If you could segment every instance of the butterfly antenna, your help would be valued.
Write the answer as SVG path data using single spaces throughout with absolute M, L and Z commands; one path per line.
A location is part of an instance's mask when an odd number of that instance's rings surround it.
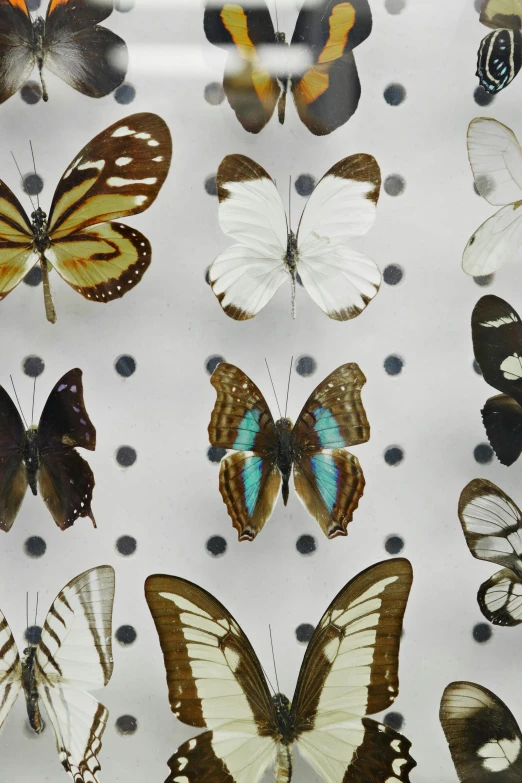
M 33 425 L 34 421 L 34 409 L 35 395 L 36 377 L 34 378 L 33 393 L 32 402 L 31 421 L 31 426 Z
M 275 661 L 275 657 L 273 641 L 272 635 L 271 626 L 269 625 L 270 640 L 271 644 L 272 653 L 276 682 L 278 693 L 280 693 L 280 689 L 278 679 L 277 670 Z
M 288 406 L 289 392 L 293 362 L 293 356 L 292 356 L 290 364 L 289 375 L 288 380 L 287 391 L 285 409 L 285 419 L 287 416 L 287 410 Z
M 15 396 L 21 415 L 22 418 L 25 425 L 26 429 L 29 429 L 23 413 L 13 381 L 11 374 L 10 377 L 13 389 Z
M 11 150 L 11 154 L 15 163 L 17 169 L 19 173 L 21 179 L 23 184 L 23 176 L 19 166 L 17 162 L 13 152 Z M 35 206 L 30 194 L 28 193 L 27 193 L 33 209 L 33 211 L 35 210 Z
M 260 663 L 261 667 L 261 668 L 270 688 L 274 694 L 274 696 L 276 692 L 269 678 L 268 677 L 267 673 L 263 666 Z
M 32 141 L 30 141 L 30 146 L 33 163 L 33 167 L 36 180 L 38 179 L 38 174 L 37 176 L 35 161 L 34 152 L 33 148 Z M 36 194 L 38 210 L 40 207 L 39 200 L 39 196 L 37 192 Z
M 266 358 L 265 357 L 265 361 L 270 379 L 272 386 L 277 405 L 280 418 L 282 418 L 281 413 L 280 407 L 278 401 L 273 381 L 269 368 Z
M 278 9 L 277 11 L 277 0 L 274 0 L 274 4 L 276 23 L 276 32 L 279 32 Z
M 29 594 L 30 593 L 26 592 L 26 628 L 28 631 L 29 625 L 29 613 L 28 608 L 29 598 Z
M 34 622 L 34 626 L 36 627 L 37 623 L 38 601 L 39 603 L 39 594 L 37 591 L 36 599 L 35 618 Z
M 288 219 L 290 230 L 291 231 L 292 224 L 291 219 L 291 197 L 292 189 L 291 191 L 292 183 L 292 178 L 290 174 L 289 179 L 289 185 L 288 206 L 288 215 L 289 215 Z

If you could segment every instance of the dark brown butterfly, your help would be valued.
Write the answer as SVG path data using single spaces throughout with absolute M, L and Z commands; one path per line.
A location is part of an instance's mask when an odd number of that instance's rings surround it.
M 276 783 L 289 783 L 292 776 L 292 754 L 294 745 L 326 783 L 407 783 L 411 769 L 417 764 L 409 754 L 411 744 L 406 738 L 368 716 L 386 710 L 398 695 L 398 666 L 402 624 L 412 580 L 412 567 L 406 559 L 392 559 L 364 570 L 341 589 L 320 620 L 306 650 L 291 704 L 282 693 L 271 694 L 259 659 L 242 629 L 225 607 L 211 594 L 187 580 L 167 575 L 152 575 L 145 582 L 145 595 L 158 632 L 166 670 L 171 709 L 179 720 L 204 732 L 184 743 L 168 761 L 171 771 L 166 783 L 258 783 L 266 770 L 274 765 Z
M 522 735 L 516 720 L 504 702 L 491 691 L 483 686 L 471 682 L 459 681 L 447 686 L 442 697 L 439 718 L 447 740 L 460 783 L 519 783 L 522 779 Z
M 104 303 L 122 297 L 140 281 L 151 262 L 151 247 L 147 238 L 135 229 L 113 219 L 143 212 L 154 202 L 168 174 L 172 153 L 172 140 L 166 123 L 156 114 L 140 113 L 122 119 L 99 134 L 74 158 L 59 182 L 51 206 L 49 216 L 38 206 L 29 219 L 19 201 L 6 184 L 0 181 L 0 300 L 6 297 L 36 263 L 40 264 L 43 276 L 44 298 L 47 319 L 54 324 L 56 316 L 50 290 L 49 273 L 52 266 L 73 289 L 89 300 Z
M 347 527 L 363 493 L 365 481 L 358 459 L 347 451 L 344 447 L 364 443 L 370 438 L 370 428 L 360 394 L 366 379 L 357 364 L 349 363 L 339 367 L 320 383 L 307 400 L 295 424 L 284 416 L 275 422 L 261 392 L 248 376 L 232 364 L 220 363 L 210 379 L 218 394 L 208 430 L 212 446 L 235 450 L 222 460 L 220 470 L 220 491 L 240 540 L 253 540 L 271 515 L 281 487 L 285 506 L 289 495 L 289 480 L 293 471 L 295 488 L 299 498 L 329 538 L 347 535 Z
M 511 305 L 497 296 L 489 295 L 481 298 L 476 304 L 472 314 L 472 334 L 474 353 L 485 380 L 501 393 L 488 399 L 482 411 L 482 417 L 489 441 L 500 462 L 508 466 L 517 460 L 522 451 L 522 324 L 519 316 Z
M 32 426 L 26 430 L 23 420 L 6 390 L 0 386 L 0 530 L 9 531 L 19 510 L 28 485 L 33 494 L 37 495 L 37 487 L 56 524 L 63 530 L 73 525 L 78 517 L 89 517 L 96 526 L 91 507 L 92 493 L 95 482 L 91 467 L 75 450 L 75 446 L 94 451 L 96 444 L 96 431 L 86 411 L 83 396 L 82 371 L 77 368 L 69 371 L 58 381 L 48 398 L 41 415 L 38 427 Z
M 36 64 L 40 74 L 44 101 L 49 100 L 42 70 L 47 68 L 81 93 L 98 99 L 111 92 L 123 82 L 127 69 L 127 48 L 125 42 L 109 29 L 99 26 L 114 10 L 114 0 L 50 0 L 45 20 L 40 16 L 32 20 L 25 0 L 0 0 L 0 104 L 12 96 L 24 83 Z

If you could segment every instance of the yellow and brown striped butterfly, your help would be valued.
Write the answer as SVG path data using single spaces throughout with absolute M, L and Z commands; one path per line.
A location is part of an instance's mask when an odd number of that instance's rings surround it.
M 290 47 L 305 49 L 310 61 L 294 73 L 289 63 L 287 74 L 274 73 L 263 54 L 270 46 L 286 44 L 284 33 L 275 31 L 265 0 L 258 0 L 255 4 L 243 2 L 225 3 L 220 0 L 207 0 L 204 22 L 205 36 L 211 43 L 229 51 L 223 83 L 228 101 L 242 126 L 250 133 L 259 133 L 270 120 L 277 104 L 279 121 L 284 122 L 287 91 L 291 90 L 300 119 L 314 135 L 326 135 L 345 123 L 357 110 L 361 89 L 353 49 L 369 37 L 372 27 L 372 17 L 368 0 L 305 0 L 298 16 Z
M 52 202 L 49 216 L 38 206 L 29 219 L 19 201 L 5 183 L 0 180 L 0 300 L 12 291 L 35 264 L 39 263 L 42 270 L 46 315 L 51 324 L 57 320 L 50 290 L 49 275 L 52 266 L 75 291 L 91 301 L 106 302 L 122 297 L 140 281 L 151 262 L 151 247 L 147 238 L 135 229 L 114 220 L 122 217 L 144 212 L 156 198 L 168 174 L 172 153 L 172 139 L 167 125 L 159 116 L 149 113 L 138 113 L 122 119 L 102 132 L 87 144 L 68 166 L 59 183 Z

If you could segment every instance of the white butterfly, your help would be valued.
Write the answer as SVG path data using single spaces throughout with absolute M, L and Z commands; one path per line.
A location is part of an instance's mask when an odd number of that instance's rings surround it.
M 496 271 L 512 258 L 522 245 L 522 149 L 514 133 L 502 123 L 490 118 L 476 118 L 469 125 L 467 136 L 468 154 L 477 190 L 489 203 L 502 208 L 479 227 L 469 240 L 463 254 L 462 265 L 465 272 L 473 276 L 487 275 Z
M 237 320 L 251 319 L 262 309 L 286 280 L 290 280 L 292 287 L 292 314 L 295 318 L 295 283 L 300 280 L 312 298 L 331 319 L 345 321 L 360 314 L 378 291 L 381 280 L 379 268 L 370 258 L 346 245 L 350 239 L 364 234 L 373 226 L 381 182 L 380 168 L 372 155 L 356 154 L 339 161 L 320 180 L 306 204 L 296 235 L 292 232 L 287 220 L 283 204 L 274 182 L 261 166 L 246 156 L 236 154 L 225 157 L 219 166 L 217 177 L 219 204 L 219 221 L 223 232 L 239 242 L 219 255 L 210 267 L 209 278 L 214 292 L 226 314 Z
M 60 761 L 75 783 L 98 783 L 97 773 L 100 767 L 97 757 L 108 718 L 108 710 L 86 691 L 103 687 L 110 679 L 113 667 L 112 650 L 112 612 L 115 582 L 114 569 L 109 566 L 101 566 L 85 572 L 68 583 L 58 595 L 53 603 L 43 626 L 40 642 L 25 649 L 21 661 L 12 633 L 4 616 L 0 611 L 0 726 L 2 726 L 22 687 L 25 693 L 29 723 L 38 734 L 45 729 L 38 702 L 42 701 L 54 730 Z

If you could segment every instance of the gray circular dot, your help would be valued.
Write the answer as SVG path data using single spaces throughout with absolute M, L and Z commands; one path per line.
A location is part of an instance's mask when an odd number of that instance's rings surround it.
M 204 184 L 205 190 L 207 194 L 213 196 L 217 196 L 217 184 L 215 175 L 209 175 L 205 180 Z
M 401 105 L 405 101 L 406 97 L 406 90 L 401 84 L 393 83 L 388 85 L 385 89 L 383 93 L 384 98 L 387 104 L 395 107 Z
M 33 172 L 24 175 L 22 182 L 22 188 L 27 195 L 34 196 L 39 194 L 43 191 L 44 182 L 41 176 Z
M 25 276 L 23 280 L 25 284 L 26 284 L 32 287 L 35 287 L 41 284 L 42 280 L 42 273 L 41 268 L 36 264 Z
M 487 642 L 491 639 L 492 635 L 492 629 L 490 625 L 482 622 L 476 624 L 473 628 L 472 633 L 473 639 L 477 642 L 482 644 Z
M 389 355 L 384 361 L 383 365 L 386 373 L 391 376 L 399 375 L 402 371 L 404 364 L 403 359 L 397 355 Z
M 137 547 L 137 541 L 133 536 L 125 535 L 118 538 L 116 544 L 116 548 L 119 554 L 125 556 L 129 556 L 133 555 L 136 551 Z
M 121 105 L 127 105 L 133 102 L 136 96 L 136 89 L 132 84 L 128 83 L 122 83 L 114 92 L 114 97 L 117 103 Z
M 404 191 L 406 186 L 406 182 L 402 176 L 398 174 L 390 174 L 384 181 L 383 187 L 386 193 L 391 196 L 394 197 L 401 195 Z
M 217 82 L 211 82 L 205 86 L 204 93 L 204 99 L 209 105 L 216 106 L 222 103 L 225 99 L 225 95 L 223 87 L 221 83 Z
M 313 191 L 315 187 L 316 181 L 312 175 L 308 174 L 301 174 L 296 178 L 294 185 L 296 192 L 301 196 L 305 197 L 310 196 Z
M 30 12 L 34 12 L 38 10 L 39 9 L 41 4 L 41 0 L 26 0 L 27 4 L 27 7 Z
M 495 96 L 487 91 L 481 84 L 474 91 L 474 100 L 479 106 L 484 107 L 490 105 L 493 101 Z
M 138 725 L 137 719 L 133 716 L 129 715 L 124 715 L 119 717 L 116 721 L 116 728 L 119 733 L 123 735 L 132 735 L 137 731 Z
M 136 450 L 132 447 L 124 445 L 118 448 L 116 455 L 116 460 L 119 465 L 123 467 L 129 467 L 135 464 L 137 458 L 137 454 Z
M 47 547 L 46 543 L 44 539 L 38 536 L 32 536 L 25 540 L 24 547 L 25 553 L 29 556 L 34 558 L 38 558 L 43 556 L 46 552 Z
M 23 360 L 22 364 L 22 368 L 25 374 L 30 377 L 35 378 L 41 375 L 45 369 L 45 365 L 43 360 L 39 357 L 35 355 L 30 355 Z
M 476 446 L 473 453 L 475 461 L 481 464 L 489 464 L 493 459 L 493 450 L 488 443 L 481 443 Z
M 386 538 L 385 544 L 385 549 L 387 553 L 392 555 L 396 555 L 400 553 L 404 547 L 404 541 L 402 537 L 397 535 L 391 535 Z
M 208 374 L 212 375 L 217 366 L 225 361 L 224 357 L 220 355 L 211 355 L 205 362 L 205 368 Z
M 206 548 L 209 553 L 214 557 L 219 557 L 224 555 L 227 549 L 227 541 L 223 537 L 218 535 L 214 535 L 209 538 L 206 543 Z
M 133 9 L 135 4 L 135 0 L 115 0 L 115 10 L 123 13 L 127 13 Z
M 399 284 L 402 280 L 404 275 L 404 271 L 399 265 L 395 264 L 391 264 L 386 266 L 383 272 L 383 278 L 384 282 L 388 285 L 394 286 Z
M 405 0 L 385 0 L 385 7 L 388 12 L 393 15 L 400 14 L 404 9 L 406 5 Z
M 310 555 L 314 553 L 317 549 L 317 545 L 316 540 L 314 536 L 307 534 L 305 534 L 300 536 L 297 540 L 296 544 L 296 548 L 299 553 L 303 555 Z
M 383 716 L 383 722 L 386 726 L 400 732 L 404 724 L 404 719 L 401 713 L 393 711 L 390 711 Z
M 135 642 L 137 637 L 137 633 L 134 627 L 130 625 L 121 625 L 116 631 L 115 636 L 120 645 L 125 646 L 131 645 Z
M 29 627 L 25 631 L 25 638 L 28 644 L 35 645 L 39 644 L 41 638 L 42 630 L 41 626 L 34 625 Z
M 135 373 L 137 365 L 135 360 L 132 356 L 128 355 L 120 355 L 117 359 L 114 365 L 117 373 L 121 376 L 127 378 L 131 376 Z
M 384 457 L 386 463 L 390 466 L 397 466 L 403 461 L 404 457 L 404 453 L 403 449 L 398 446 L 390 446 L 385 450 Z
M 314 374 L 317 369 L 317 363 L 315 359 L 311 356 L 307 355 L 300 355 L 295 364 L 295 370 L 300 376 L 305 377 L 309 377 Z
M 20 90 L 20 95 L 23 101 L 29 105 L 33 105 L 37 103 L 41 100 L 42 96 L 42 91 L 40 83 L 33 81 L 29 81 L 24 84 Z
M 478 363 L 475 358 L 472 365 L 475 372 L 477 374 L 481 376 L 483 375 L 482 371 L 479 364 Z
M 295 631 L 296 638 L 298 642 L 306 644 L 310 641 L 314 632 L 314 626 L 307 623 L 303 623 L 298 626 Z
M 488 286 L 492 284 L 494 280 L 494 273 L 492 274 L 480 276 L 473 277 L 474 282 L 480 287 L 484 287 Z
M 213 463 L 220 463 L 222 459 L 226 453 L 226 449 L 218 447 L 210 446 L 207 450 L 207 458 Z
M 483 0 L 474 0 L 474 6 L 477 13 L 480 13 L 481 11 Z

